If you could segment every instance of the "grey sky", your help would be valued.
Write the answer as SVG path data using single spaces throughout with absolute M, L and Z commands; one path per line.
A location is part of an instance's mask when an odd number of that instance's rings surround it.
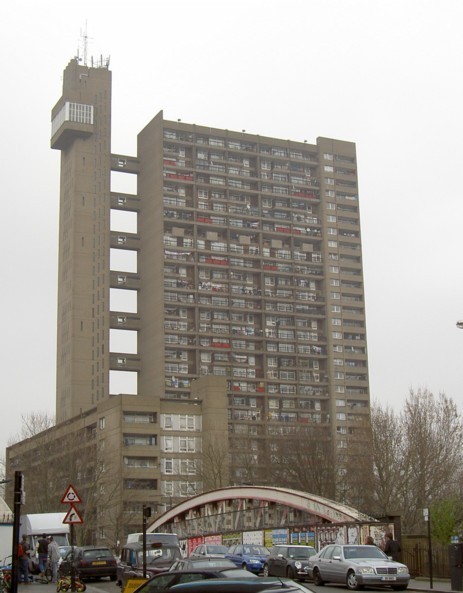
M 87 27 L 89 56 L 110 56 L 113 75 L 113 151 L 135 155 L 136 135 L 161 108 L 166 118 L 313 143 L 318 135 L 357 142 L 372 400 L 374 398 L 400 409 L 410 387 L 444 391 L 463 409 L 463 332 L 454 326 L 463 315 L 462 235 L 463 205 L 459 183 L 463 143 L 462 105 L 463 3 L 459 0 L 208 0 L 54 1 L 15 0 L 2 8 L 2 92 L 0 98 L 2 118 L 2 190 L 3 252 L 1 372 L 0 457 L 8 440 L 20 431 L 22 412 L 55 410 L 56 300 L 59 179 L 59 153 L 49 149 L 51 109 L 62 93 L 61 73 L 79 46 L 79 32 Z

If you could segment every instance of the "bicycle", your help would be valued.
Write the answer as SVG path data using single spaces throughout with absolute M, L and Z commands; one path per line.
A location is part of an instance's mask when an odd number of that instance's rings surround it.
M 5 567 L 1 567 L 0 570 L 0 593 L 9 592 L 11 588 L 11 568 Z
M 68 593 L 71 589 L 71 576 L 62 576 L 58 581 L 56 589 L 57 593 Z M 81 581 L 76 577 L 75 580 L 75 591 L 78 593 L 83 593 L 86 589 L 86 584 Z
M 52 582 L 52 571 L 51 567 L 47 565 L 47 566 L 44 572 L 39 574 L 34 578 L 34 582 L 37 582 L 43 584 L 48 584 Z

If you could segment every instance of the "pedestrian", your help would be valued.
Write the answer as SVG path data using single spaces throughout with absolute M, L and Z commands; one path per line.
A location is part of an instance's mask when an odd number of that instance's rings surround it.
M 49 542 L 47 538 L 46 534 L 42 534 L 42 536 L 37 542 L 37 554 L 39 562 L 39 568 L 40 576 L 44 576 L 47 567 L 48 555 L 48 550 Z
M 27 536 L 23 533 L 21 541 L 18 547 L 19 573 L 20 577 L 19 579 L 21 582 L 21 574 L 22 576 L 22 580 L 25 584 L 29 584 L 29 551 L 30 547 L 27 541 Z
M 391 557 L 395 561 L 399 561 L 399 556 L 401 549 L 399 542 L 393 539 L 393 535 L 390 533 L 385 534 L 386 541 L 384 551 L 387 556 Z
M 375 545 L 375 542 L 372 536 L 368 535 L 370 536 L 367 536 L 365 541 L 365 545 Z
M 48 553 L 48 559 L 51 567 L 52 573 L 52 583 L 57 583 L 58 569 L 59 561 L 61 557 L 59 550 L 59 546 L 52 536 L 49 538 Z

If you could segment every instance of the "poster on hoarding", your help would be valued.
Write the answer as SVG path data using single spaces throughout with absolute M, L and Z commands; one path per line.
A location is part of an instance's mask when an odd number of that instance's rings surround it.
M 264 532 L 261 530 L 257 531 L 253 531 L 245 532 L 243 534 L 243 544 L 258 545 L 264 545 Z
M 222 544 L 228 546 L 239 544 L 241 543 L 241 533 L 239 532 L 234 532 L 232 533 L 227 533 L 222 535 Z

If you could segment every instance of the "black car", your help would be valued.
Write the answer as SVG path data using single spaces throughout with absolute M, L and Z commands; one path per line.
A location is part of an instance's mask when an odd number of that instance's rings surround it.
M 111 581 L 116 581 L 117 569 L 117 563 L 115 557 L 108 547 L 100 546 L 82 546 L 69 550 L 59 566 L 59 571 L 60 577 L 67 576 L 71 573 L 72 564 L 74 565 L 77 577 L 81 580 L 90 579 L 99 579 L 105 577 L 109 577 Z
M 167 571 L 175 561 L 181 559 L 181 555 L 180 546 L 173 544 L 155 543 L 147 544 L 146 555 L 146 568 L 147 576 L 151 577 L 159 573 Z M 124 589 L 128 578 L 143 578 L 143 545 L 139 542 L 127 544 L 122 548 L 120 560 L 117 566 L 117 581 Z
M 263 566 L 263 572 L 264 576 L 275 576 L 286 577 L 291 579 L 308 580 L 308 576 L 306 569 L 310 557 L 317 553 L 314 547 L 303 545 L 291 545 L 276 545 L 271 548 L 270 553 Z
M 155 593 L 169 589 L 174 586 L 179 584 L 218 578 L 249 579 L 249 571 L 234 567 L 210 568 L 198 568 L 170 571 L 159 574 L 153 577 L 141 585 L 136 589 L 136 593 Z
M 223 579 L 216 578 L 198 582 L 193 582 L 178 584 L 170 588 L 171 593 L 238 593 L 277 593 L 301 593 L 300 586 L 289 580 L 276 579 L 261 577 L 253 578 L 253 577 L 235 579 L 233 578 Z

